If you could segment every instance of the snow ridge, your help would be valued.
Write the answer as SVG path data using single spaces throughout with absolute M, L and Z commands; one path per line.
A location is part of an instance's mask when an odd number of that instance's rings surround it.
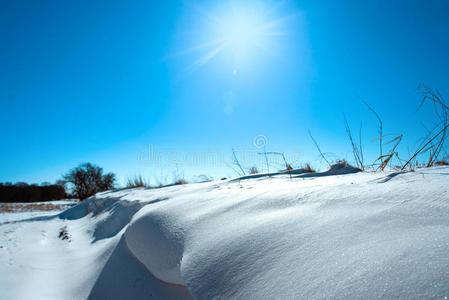
M 325 172 L 315 174 L 298 172 L 290 178 L 289 174 L 236 179 L 153 189 L 138 188 L 101 193 L 55 217 L 37 218 L 0 226 L 0 246 L 0 298 L 18 299 L 30 296 L 35 299 L 121 299 L 125 298 L 144 299 L 308 299 L 399 298 L 416 299 L 449 297 L 449 167 L 438 167 L 407 172 L 360 172 L 356 168 L 338 165 Z M 66 228 L 70 241 L 58 239 L 59 228 Z M 42 285 L 48 277 L 57 281 L 55 285 Z M 39 278 L 43 280 L 22 283 L 24 278 Z M 13 233 L 16 240 L 9 242 Z
M 180 268 L 183 252 L 183 233 L 181 228 L 177 228 L 174 221 L 170 215 L 153 211 L 151 211 L 143 215 L 138 214 L 134 219 L 125 232 L 125 237 L 126 243 L 129 249 L 140 262 L 155 276 L 162 281 L 172 284 L 185 285 L 182 277 Z

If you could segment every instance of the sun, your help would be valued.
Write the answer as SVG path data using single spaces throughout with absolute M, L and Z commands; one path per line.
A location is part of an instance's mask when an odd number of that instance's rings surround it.
M 254 16 L 247 14 L 241 14 L 235 15 L 235 14 L 224 20 L 220 27 L 220 35 L 226 48 L 233 52 L 234 56 L 240 56 L 248 53 L 253 47 L 257 47 L 258 44 L 262 42 L 261 39 L 262 35 L 259 29 L 260 25 L 260 21 Z
M 200 68 L 219 55 L 224 54 L 232 58 L 232 65 L 229 66 L 232 74 L 236 75 L 241 65 L 247 64 L 264 56 L 261 53 L 277 56 L 275 44 L 277 43 L 276 37 L 282 36 L 286 35 L 286 30 L 285 21 L 297 15 L 278 16 L 275 12 L 279 9 L 279 4 L 270 7 L 266 7 L 262 10 L 247 6 L 233 6 L 228 10 L 221 9 L 219 14 L 214 14 L 199 7 L 194 8 L 199 13 L 198 18 L 204 20 L 205 28 L 196 28 L 194 30 L 208 32 L 202 38 L 200 42 L 185 49 L 178 54 L 184 54 L 192 52 L 201 52 L 202 54 L 187 68 L 186 72 L 190 73 Z

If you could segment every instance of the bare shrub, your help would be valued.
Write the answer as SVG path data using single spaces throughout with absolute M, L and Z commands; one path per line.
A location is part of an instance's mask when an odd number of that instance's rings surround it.
M 73 169 L 68 172 L 63 178 L 67 182 L 73 184 L 73 194 L 81 200 L 83 200 L 99 192 L 105 191 L 114 188 L 115 180 L 116 182 L 115 174 L 111 173 L 103 174 L 103 169 L 95 165 L 88 163 L 84 163 Z

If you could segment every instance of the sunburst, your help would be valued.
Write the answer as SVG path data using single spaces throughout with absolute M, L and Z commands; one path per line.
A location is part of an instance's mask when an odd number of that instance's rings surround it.
M 195 11 L 198 13 L 199 17 L 204 18 L 209 27 L 211 28 L 210 33 L 202 42 L 187 48 L 176 55 L 194 52 L 201 53 L 197 59 L 187 68 L 187 73 L 193 72 L 205 65 L 220 54 L 226 53 L 233 58 L 233 62 L 231 70 L 236 75 L 240 64 L 249 58 L 253 58 L 262 52 L 274 57 L 278 55 L 275 49 L 276 37 L 287 35 L 285 24 L 287 20 L 296 16 L 296 14 L 278 17 L 272 17 L 273 13 L 279 6 L 279 3 L 264 10 L 259 10 L 246 6 L 239 7 L 234 4 L 228 13 L 224 14 L 213 14 L 199 7 L 195 7 Z

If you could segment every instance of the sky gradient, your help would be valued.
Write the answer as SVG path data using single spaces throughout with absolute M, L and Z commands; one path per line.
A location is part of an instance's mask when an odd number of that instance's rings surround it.
M 343 123 L 344 114 L 356 134 L 362 121 L 365 156 L 372 161 L 377 157 L 377 122 L 357 97 L 365 99 L 382 117 L 385 133 L 404 133 L 402 153 L 407 156 L 424 132 L 421 122 L 431 127 L 435 118 L 427 107 L 415 115 L 419 100 L 418 85 L 422 82 L 449 97 L 449 1 L 245 1 L 243 5 L 237 1 L 16 1 L 3 1 L 0 5 L 0 182 L 33 182 L 54 181 L 81 162 L 92 162 L 118 174 L 120 184 L 133 175 L 142 174 L 154 181 L 169 181 L 175 172 L 188 178 L 203 174 L 217 178 L 236 175 L 232 168 L 232 148 L 241 156 L 246 169 L 255 164 L 261 171 L 265 168 L 253 139 L 262 135 L 267 142 L 266 150 L 284 152 L 294 165 L 310 162 L 318 168 L 323 165 L 308 135 L 309 129 L 329 157 L 352 159 Z M 228 26 L 236 23 L 236 14 L 239 20 L 251 20 L 259 25 L 269 24 L 269 30 L 257 38 L 261 45 L 237 49 L 230 47 L 217 48 L 215 41 L 222 34 L 216 20 Z M 253 39 L 249 33 L 244 39 Z

